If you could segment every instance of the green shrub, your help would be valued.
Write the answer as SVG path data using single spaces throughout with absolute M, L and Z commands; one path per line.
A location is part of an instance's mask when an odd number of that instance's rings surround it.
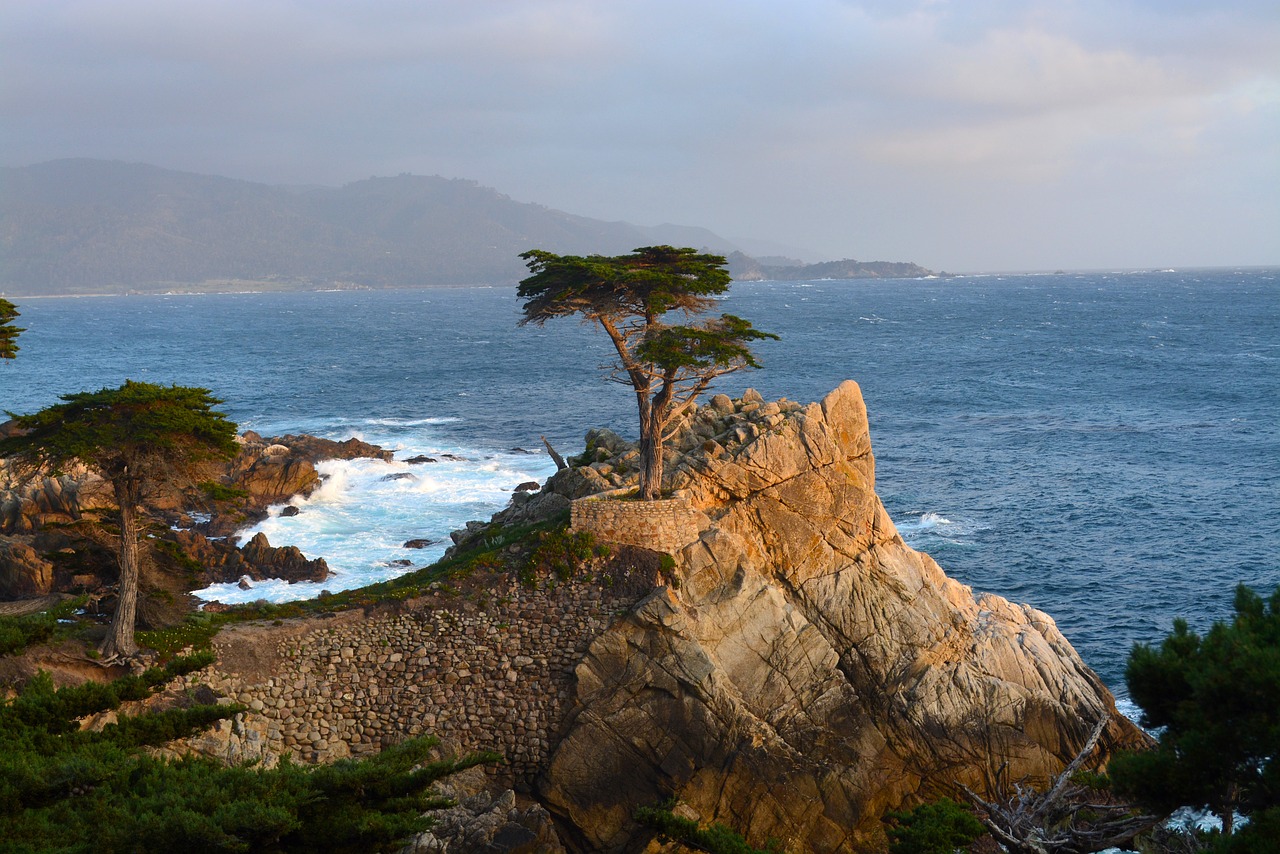
M 207 481 L 199 484 L 199 488 L 208 499 L 216 501 L 235 501 L 248 497 L 248 492 L 244 489 L 231 486 L 214 481 Z
M 606 556 L 609 552 L 607 545 L 597 544 L 591 532 L 571 532 L 566 525 L 540 533 L 537 547 L 530 554 L 520 578 L 532 577 L 539 572 L 552 572 L 562 581 L 567 580 L 577 574 L 585 562 L 596 556 Z
M 170 679 L 209 664 L 213 654 L 203 653 L 107 684 L 94 683 L 55 690 L 47 674 L 32 680 L 19 696 L 0 705 L 0 850 L 18 852 L 85 852 L 182 851 L 200 852 L 387 851 L 398 849 L 406 837 L 430 826 L 423 812 L 445 804 L 430 788 L 433 781 L 468 766 L 498 760 L 496 754 L 477 754 L 458 760 L 430 761 L 434 740 L 415 738 L 362 761 L 343 760 L 323 767 L 303 767 L 285 761 L 270 771 L 246 765 L 228 767 L 203 757 L 168 761 L 143 753 L 143 749 L 186 736 L 243 710 L 237 705 L 199 705 L 121 719 L 98 732 L 80 730 L 75 717 L 116 708 L 125 700 L 144 698 Z
M 714 824 L 702 829 L 697 822 L 674 815 L 675 801 L 669 801 L 654 807 L 640 807 L 634 815 L 638 823 L 656 830 L 661 837 L 712 854 L 777 854 L 781 851 L 776 842 L 771 841 L 764 849 L 758 849 L 749 845 L 742 835 L 721 824 Z
M 923 804 L 909 811 L 888 813 L 885 818 L 891 825 L 888 830 L 891 841 L 890 854 L 952 854 L 956 851 L 967 849 L 970 844 L 985 833 L 985 828 L 968 809 L 945 797 L 938 802 Z

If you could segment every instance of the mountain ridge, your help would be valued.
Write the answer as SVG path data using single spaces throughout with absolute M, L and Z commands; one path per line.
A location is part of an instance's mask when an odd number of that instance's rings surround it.
M 521 202 L 472 180 L 406 174 L 357 180 L 341 187 L 276 186 L 137 163 L 80 158 L 0 169 L 0 292 L 18 296 L 177 290 L 190 291 L 257 289 L 298 290 L 338 287 L 382 288 L 511 283 L 527 274 L 518 254 L 536 247 L 563 254 L 617 254 L 652 244 L 690 245 L 736 258 L 730 269 L 740 278 L 779 278 L 774 269 L 745 256 L 738 245 L 702 227 L 665 224 L 651 227 L 592 219 L 533 203 Z M 909 264 L 914 276 L 929 272 Z M 784 269 L 788 276 L 804 267 Z

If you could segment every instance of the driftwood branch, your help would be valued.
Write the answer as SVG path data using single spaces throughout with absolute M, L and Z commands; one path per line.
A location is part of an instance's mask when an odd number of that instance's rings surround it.
M 547 449 L 548 453 L 555 462 L 557 466 L 557 470 L 562 470 L 568 467 L 564 458 L 557 452 L 556 452 L 544 435 L 541 439 Z
M 1014 854 L 1083 854 L 1126 843 L 1138 834 L 1154 826 L 1161 817 L 1136 812 L 1130 804 L 1109 801 L 1097 791 L 1073 782 L 1072 778 L 1092 753 L 1107 723 L 1105 717 L 1095 727 L 1079 753 L 1054 780 L 1048 791 L 1040 792 L 1022 783 L 1014 784 L 1013 791 L 997 802 L 987 801 L 961 783 L 960 789 L 979 810 L 979 818 L 997 841 Z

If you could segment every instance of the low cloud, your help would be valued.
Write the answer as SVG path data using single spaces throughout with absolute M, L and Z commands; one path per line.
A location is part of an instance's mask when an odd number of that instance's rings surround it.
M 331 183 L 406 171 L 477 179 L 515 197 L 597 217 L 646 223 L 674 221 L 811 248 L 814 258 L 855 254 L 957 268 L 983 268 L 1280 262 L 1280 220 L 1274 205 L 1280 156 L 1280 18 L 1270 3 L 1110 2 L 1049 3 L 1006 0 L 773 3 L 588 2 L 583 0 L 337 3 L 127 0 L 50 2 L 0 9 L 0 159 L 13 166 L 64 156 L 116 158 L 276 183 Z M 1193 211 L 1235 224 L 1230 236 L 1200 227 Z M 1132 233 L 1132 241 L 1100 241 L 1088 239 L 1098 229 Z M 982 217 L 962 216 L 979 187 Z M 1087 212 L 1090 222 L 1072 223 L 1061 211 Z M 1047 236 L 1026 233 L 1035 223 L 1052 223 Z

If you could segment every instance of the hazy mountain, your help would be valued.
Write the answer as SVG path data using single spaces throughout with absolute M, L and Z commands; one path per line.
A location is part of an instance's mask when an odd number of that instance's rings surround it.
M 340 188 L 282 187 L 167 170 L 151 166 L 81 159 L 0 170 L 0 289 L 11 294 L 106 292 L 233 280 L 277 282 L 278 286 L 312 287 L 346 283 L 377 287 L 512 282 L 527 272 L 517 255 L 528 249 L 543 248 L 563 253 L 619 253 L 658 242 L 658 234 L 727 251 L 731 245 L 706 230 L 671 226 L 645 229 L 623 222 L 603 222 L 513 200 L 469 181 L 407 175 L 359 181 Z
M 245 286 L 286 288 L 419 286 L 514 282 L 528 272 L 517 255 L 534 247 L 571 254 L 619 254 L 641 246 L 667 243 L 731 254 L 739 247 L 706 229 L 668 224 L 652 227 L 596 220 L 514 200 L 471 181 L 409 175 L 362 180 L 342 187 L 281 187 L 118 162 L 79 159 L 54 161 L 29 167 L 0 169 L 0 292 L 16 295 L 180 289 L 191 290 Z

